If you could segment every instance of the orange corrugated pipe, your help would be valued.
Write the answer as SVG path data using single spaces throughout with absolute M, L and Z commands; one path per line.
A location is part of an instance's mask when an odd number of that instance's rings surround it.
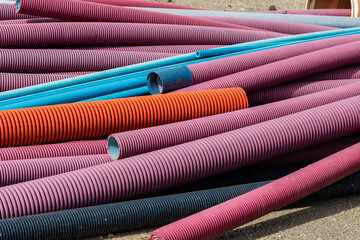
M 243 89 L 238 88 L 222 89 L 169 94 L 89 102 L 76 103 L 21 109 L 0 111 L 0 147 L 27 145 L 61 142 L 75 140 L 104 138 L 112 133 L 131 130 L 207 116 L 241 109 L 249 107 L 247 97 Z

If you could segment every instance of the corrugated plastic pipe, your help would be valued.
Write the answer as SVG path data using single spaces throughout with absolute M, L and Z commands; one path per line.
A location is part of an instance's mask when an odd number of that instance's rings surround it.
M 268 13 L 287 14 L 291 14 L 310 15 L 319 15 L 330 16 L 334 16 L 351 17 L 351 9 L 307 9 L 303 10 L 286 10 L 266 11 L 260 11 L 260 13 Z
M 343 44 L 300 55 L 264 65 L 208 81 L 178 90 L 176 91 L 180 92 L 222 88 L 238 86 L 243 88 L 247 93 L 251 93 L 298 79 L 318 73 L 346 66 L 360 62 L 359 53 L 360 45 L 360 41 L 352 42 L 351 43 Z
M 0 188 L 0 219 L 10 218 L 28 215 L 95 205 L 131 199 L 135 197 L 170 188 L 254 164 L 279 155 L 321 143 L 329 140 L 359 132 L 360 128 L 360 97 L 355 97 L 262 123 L 203 139 L 117 161 L 67 173 Z
M 302 80 L 307 81 L 321 81 L 329 79 L 345 79 L 343 78 L 350 79 L 360 79 L 360 66 L 359 64 L 355 64 L 350 66 L 340 68 L 309 76 L 302 79 Z
M 336 28 L 324 26 L 309 24 L 290 22 L 286 22 L 270 20 L 256 19 L 239 18 L 223 17 L 200 17 L 206 19 L 223 22 L 240 25 L 250 27 L 261 29 L 273 32 L 277 32 L 287 34 L 300 34 L 316 32 L 323 31 L 335 30 Z
M 146 87 L 142 87 L 115 93 L 109 94 L 94 98 L 92 98 L 80 101 L 81 102 L 97 101 L 114 99 L 121 98 L 133 97 L 138 96 L 143 96 L 150 95 L 149 90 L 148 92 L 148 87 L 144 86 Z
M 4 161 L 0 162 L 0 187 L 1 187 L 32 180 L 60 174 L 80 169 L 87 168 L 98 165 L 111 162 L 112 160 L 106 153 L 101 155 L 85 155 L 79 156 L 57 157 L 46 158 L 36 159 L 28 159 L 13 161 Z
M 102 22 L 98 23 L 86 22 L 52 22 L 48 23 L 26 24 L 20 24 L 0 25 L 0 30 L 3 35 L 3 39 L 0 44 L 1 48 L 36 47 L 43 47 L 47 46 L 48 48 L 62 46 L 92 46 L 131 45 L 192 45 L 196 44 L 211 45 L 224 45 L 235 44 L 285 36 L 284 34 L 279 33 L 252 31 L 237 29 L 232 29 L 209 27 L 156 24 L 126 23 L 108 23 Z M 63 35 L 65 31 L 68 35 Z
M 6 25 L 19 24 L 23 24 L 40 23 L 44 23 L 59 22 L 63 22 L 63 20 L 54 19 L 50 18 L 33 18 L 27 19 L 27 18 L 25 19 L 20 19 L 2 20 L 0 21 L 0 25 Z
M 0 92 L 2 92 L 20 88 L 31 86 L 44 83 L 51 82 L 63 79 L 86 74 L 89 74 L 89 72 L 68 72 L 64 73 L 60 73 L 42 74 L 32 74 L 10 73 L 0 73 Z
M 202 91 L 198 92 L 129 98 L 118 99 L 103 101 L 76 103 L 43 107 L 22 109 L 6 111 L 0 111 L 0 146 L 2 147 L 50 143 L 86 139 L 95 139 L 105 137 L 112 133 L 180 121 L 242 109 L 248 107 L 248 104 L 245 92 L 239 88 L 231 88 L 212 91 Z
M 76 77 L 62 80 L 55 83 L 48 83 L 33 87 L 22 88 L 21 90 L 15 90 L 0 94 L 0 100 L 2 100 L 41 92 L 83 83 L 128 74 L 144 72 L 146 74 L 150 73 L 149 69 L 154 70 L 161 70 L 161 68 L 167 68 L 172 65 L 176 67 L 176 64 L 181 65 L 187 62 L 194 61 L 197 59 L 201 59 L 197 61 L 203 61 L 207 60 L 206 57 L 214 56 L 215 57 L 222 57 L 218 55 L 229 53 L 245 51 L 253 51 L 258 48 L 269 46 L 278 47 L 273 45 L 277 43 L 281 43 L 290 41 L 311 39 L 315 37 L 334 37 L 338 34 L 356 34 L 359 29 L 351 29 L 349 30 L 341 30 L 329 31 L 325 33 L 315 34 L 306 34 L 295 36 L 272 39 L 271 41 L 266 40 L 258 41 L 227 47 L 205 50 L 173 57 L 130 66 L 108 70 L 79 77 Z M 293 44 L 291 41 L 287 44 Z
M 108 146 L 110 156 L 115 159 L 124 158 L 184 143 L 226 132 L 284 116 L 351 97 L 359 95 L 360 89 L 360 83 L 353 84 L 295 98 L 256 107 L 214 116 L 177 123 L 120 133 L 110 135 L 108 139 L 109 141 Z
M 302 81 L 290 83 L 267 89 L 253 93 L 249 94 L 248 97 L 250 106 L 255 106 L 269 103 L 283 100 L 287 99 L 301 96 L 326 90 L 333 88 L 340 87 L 346 85 L 355 83 L 360 81 L 360 79 L 341 79 L 337 80 L 333 80 L 313 81 Z
M 209 20 L 163 13 L 154 14 L 149 11 L 125 7 L 89 2 L 73 0 L 64 0 L 60 1 L 54 0 L 47 0 L 45 3 L 40 0 L 16 0 L 16 12 L 23 14 L 29 14 L 44 17 L 48 17 L 65 20 L 88 22 L 128 22 L 165 24 L 184 25 L 189 25 L 204 26 L 224 28 L 242 29 L 253 30 L 251 28 Z
M 177 54 L 169 53 L 143 52 L 113 51 L 80 50 L 56 49 L 0 49 L 0 72 L 27 73 L 34 73 L 39 72 L 43 73 L 50 72 L 67 72 L 90 71 L 98 71 L 135 64 L 167 57 L 175 56 Z
M 349 36 L 345 36 L 320 40 L 312 42 L 307 42 L 271 49 L 240 55 L 194 64 L 189 64 L 185 67 L 177 68 L 171 68 L 151 73 L 148 78 L 148 84 L 152 94 L 164 93 L 185 87 L 178 82 L 178 78 L 187 79 L 187 85 L 198 84 L 206 81 L 260 66 L 282 60 L 297 56 L 301 57 L 300 55 L 317 51 L 333 47 L 352 42 L 359 41 L 360 35 L 351 35 Z M 159 86 L 162 86 L 162 91 L 159 91 Z
M 0 148 L 0 161 L 8 161 L 26 159 L 54 158 L 59 157 L 77 156 L 82 155 L 86 155 L 107 154 L 107 140 L 90 140 L 88 141 L 82 141 L 68 142 L 55 144 L 37 145 L 18 147 Z
M 168 225 L 156 230 L 150 235 L 149 239 L 210 239 L 237 227 L 281 208 L 307 196 L 335 182 L 360 170 L 360 143 L 321 160 L 311 165 L 272 182 L 264 186 L 228 201 L 193 215 Z
M 223 17 L 244 18 L 253 19 L 274 20 L 288 22 L 293 22 L 326 26 L 340 28 L 351 28 L 360 26 L 360 19 L 356 18 L 352 18 L 335 16 L 327 16 L 305 15 L 277 14 L 265 13 L 243 12 L 216 11 L 209 11 L 187 10 L 171 9 L 149 8 L 133 8 L 135 9 L 151 11 L 159 13 L 176 14 L 174 15 L 194 17 L 199 16 L 212 16 Z
M 17 14 L 14 10 L 14 6 L 12 2 L 12 4 L 4 3 L 0 3 L 0 20 L 20 19 L 38 18 L 39 17 L 25 14 Z

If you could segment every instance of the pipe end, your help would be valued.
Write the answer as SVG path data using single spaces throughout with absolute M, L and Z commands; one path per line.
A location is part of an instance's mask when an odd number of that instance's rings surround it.
M 109 136 L 108 141 L 108 152 L 111 158 L 115 160 L 118 160 L 120 156 L 120 148 L 116 138 L 112 136 Z
M 16 12 L 19 12 L 21 7 L 21 0 L 16 0 L 15 8 Z

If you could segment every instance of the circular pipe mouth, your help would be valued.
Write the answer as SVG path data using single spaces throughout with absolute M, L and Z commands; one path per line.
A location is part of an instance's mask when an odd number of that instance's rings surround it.
M 164 93 L 163 92 L 163 82 L 161 78 L 157 73 L 153 72 L 148 75 L 148 83 L 147 83 L 149 91 L 152 95 L 156 95 Z
M 21 0 L 16 0 L 16 5 L 15 5 L 17 13 L 19 10 L 20 12 L 21 4 Z
M 120 149 L 119 145 L 115 137 L 110 136 L 108 140 L 108 151 L 111 158 L 115 160 L 118 160 L 120 155 Z

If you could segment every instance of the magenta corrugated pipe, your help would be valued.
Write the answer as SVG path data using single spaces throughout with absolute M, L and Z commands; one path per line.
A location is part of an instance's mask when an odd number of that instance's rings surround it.
M 20 19 L 4 20 L 0 21 L 0 25 L 4 25 L 21 24 L 25 24 L 42 23 L 60 22 L 65 22 L 62 20 L 55 19 L 49 18 L 33 18 L 29 19 Z
M 334 80 L 314 81 L 306 81 L 296 82 L 290 83 L 275 87 L 249 94 L 248 97 L 250 106 L 254 106 L 259 105 L 270 103 L 287 99 L 301 96 L 326 90 L 333 88 L 340 87 L 346 85 L 355 83 L 360 81 L 360 79 L 342 79 L 338 80 Z
M 179 123 L 170 124 L 143 129 L 113 134 L 109 136 L 109 152 L 112 158 L 117 159 L 136 155 L 176 145 L 219 134 L 266 121 L 309 109 L 358 95 L 360 91 L 360 82 L 350 85 L 324 91 L 300 97 L 251 108 L 208 117 L 186 121 Z
M 14 5 L 12 4 L 0 3 L 0 20 L 4 20 L 19 19 L 25 19 L 34 18 L 38 18 L 38 17 L 30 15 L 24 14 L 17 14 L 14 9 Z
M 83 141 L 67 142 L 55 144 L 34 145 L 30 146 L 14 147 L 4 148 L 0 148 L 0 161 L 5 161 L 25 159 L 36 159 L 43 158 L 62 157 L 73 156 L 86 155 L 107 154 L 107 140 L 90 140 L 88 141 Z
M 158 8 L 178 9 L 186 9 L 199 10 L 203 10 L 201 9 L 183 6 L 172 4 L 155 2 L 151 2 L 136 0 L 82 0 L 80 1 L 92 2 L 96 3 L 114 5 L 119 6 L 138 7 Z
M 178 239 L 185 240 L 211 239 L 244 224 L 290 204 L 307 196 L 335 182 L 360 170 L 360 142 L 346 149 L 321 160 L 286 176 L 245 194 L 175 222 L 156 230 L 150 235 L 149 239 L 153 239 L 174 240 Z
M 331 16 L 335 16 L 350 17 L 351 15 L 351 9 L 306 9 L 304 10 L 286 10 L 266 11 L 259 11 L 262 13 L 269 13 L 286 14 L 290 14 L 309 15 L 318 15 Z
M 59 73 L 37 74 L 33 74 L 11 73 L 0 73 L 0 92 L 21 88 L 34 85 L 45 83 L 58 80 L 91 73 L 92 72 L 67 72 L 65 73 Z
M 58 22 L 54 23 L 23 24 L 13 25 L 1 25 L 2 40 L 0 43 L 0 47 L 55 46 L 61 45 L 74 46 L 79 46 L 89 45 L 93 46 L 116 45 L 195 45 L 226 45 L 253 41 L 270 38 L 284 36 L 283 34 L 267 32 L 262 32 L 233 29 L 191 26 L 151 24 L 125 23 L 93 23 L 85 22 L 81 23 L 77 22 Z
M 304 78 L 301 80 L 308 81 L 316 81 L 332 79 L 360 79 L 360 65 L 358 64 L 353 64 L 355 65 L 340 68 L 324 72 L 310 76 Z
M 40 178 L 42 178 L 68 172 L 90 167 L 102 164 L 111 162 L 113 160 L 106 154 L 101 154 L 99 155 L 69 156 L 67 157 L 56 157 L 36 159 L 27 159 L 15 161 L 6 161 L 0 162 L 0 187 L 28 181 Z
M 360 40 L 360 35 L 353 35 L 327 39 L 311 42 L 309 42 L 293 45 L 272 49 L 236 56 L 190 65 L 187 66 L 192 73 L 193 79 L 193 84 L 201 83 L 206 81 L 224 76 L 260 66 L 274 62 L 286 59 L 300 55 L 324 49 L 327 52 L 326 48 L 328 48 Z M 267 72 L 260 72 L 256 73 L 257 77 L 259 73 L 268 74 Z M 298 69 L 303 66 L 296 64 Z M 291 70 L 294 68 L 292 67 L 287 70 Z M 300 56 L 299 58 L 304 58 Z
M 325 141 L 352 134 L 360 131 L 360 96 L 358 96 L 316 108 L 251 126 L 230 132 L 217 135 L 207 138 L 113 162 L 58 175 L 0 188 L 0 219 L 3 219 L 66 209 L 76 208 L 125 200 L 149 193 L 169 188 L 257 163 L 273 157 L 321 143 Z
M 0 49 L 0 72 L 27 73 L 34 73 L 39 72 L 43 73 L 48 72 L 63 72 L 94 71 L 98 71 L 125 66 L 148 61 L 175 56 L 177 54 L 167 53 L 145 52 L 114 51 L 78 50 L 56 49 Z
M 155 12 L 131 8 L 88 2 L 73 0 L 48 0 L 45 2 L 41 0 L 17 0 L 18 4 L 16 9 L 18 13 L 40 16 L 72 21 L 93 22 L 128 22 L 166 24 L 185 25 L 207 26 L 212 27 L 241 29 L 252 30 L 260 30 L 236 25 L 192 17 L 162 13 L 158 12 L 154 14 Z
M 176 91 L 177 92 L 197 91 L 202 90 L 226 88 L 237 86 L 243 88 L 248 93 L 257 91 L 278 85 L 318 73 L 357 63 L 360 63 L 360 41 L 339 45 L 289 58 L 250 69 L 240 72 L 222 77 L 181 89 Z
M 186 53 L 195 52 L 199 50 L 211 49 L 214 48 L 222 47 L 225 45 L 156 45 L 152 46 L 127 46 L 115 47 L 117 46 L 111 47 L 95 47 L 83 48 L 81 49 L 92 50 L 96 50 L 117 51 L 125 51 L 144 52 L 153 52 L 174 53 L 180 53 L 184 54 Z
M 285 22 L 273 20 L 253 19 L 240 18 L 226 17 L 222 17 L 204 16 L 199 18 L 229 23 L 244 26 L 265 30 L 273 32 L 277 32 L 287 34 L 303 34 L 307 33 L 325 31 L 334 30 L 338 28 L 324 26 L 308 24 L 291 22 Z

